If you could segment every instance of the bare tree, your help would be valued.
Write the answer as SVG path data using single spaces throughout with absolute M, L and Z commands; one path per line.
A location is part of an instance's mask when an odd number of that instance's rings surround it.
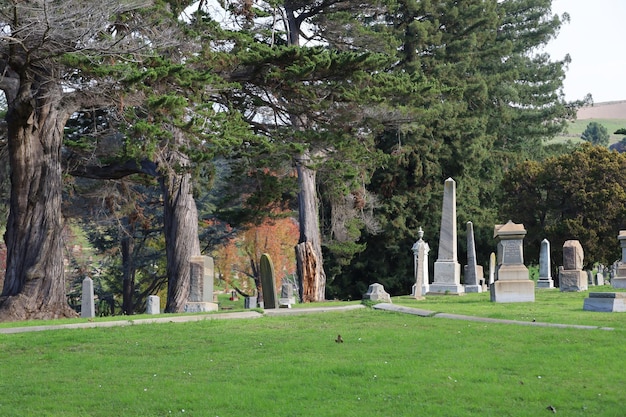
M 61 149 L 65 123 L 76 110 L 101 106 L 124 105 L 118 95 L 120 75 L 110 71 L 93 71 L 103 65 L 141 60 L 142 54 L 154 46 L 155 33 L 168 37 L 164 30 L 133 18 L 133 12 L 150 4 L 145 1 L 84 0 L 79 2 L 70 0 L 48 1 L 42 0 L 4 1 L 0 7 L 0 86 L 7 98 L 7 136 L 11 175 L 10 210 L 5 237 L 7 248 L 7 266 L 4 286 L 0 300 L 0 320 L 17 320 L 31 318 L 49 318 L 75 316 L 66 301 L 64 280 L 61 199 L 62 182 Z M 154 32 L 142 37 L 149 30 Z

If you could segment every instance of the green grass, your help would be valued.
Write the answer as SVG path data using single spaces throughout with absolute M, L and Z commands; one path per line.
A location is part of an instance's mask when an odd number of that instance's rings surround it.
M 535 302 L 521 303 L 494 303 L 489 301 L 490 297 L 489 293 L 470 293 L 459 296 L 427 296 L 425 300 L 418 301 L 409 296 L 393 298 L 393 303 L 400 305 L 438 312 L 467 315 L 491 318 L 524 321 L 529 322 L 535 320 L 539 322 L 585 325 L 616 328 L 626 330 L 626 314 L 583 311 L 584 299 L 588 297 L 588 292 L 619 291 L 607 286 L 591 287 L 589 291 L 577 292 L 562 292 L 558 289 L 535 289 Z
M 604 126 L 607 130 L 610 136 L 609 141 L 609 145 L 619 142 L 625 137 L 622 135 L 615 135 L 614 132 L 621 128 L 626 128 L 626 120 L 614 119 L 588 119 L 584 120 L 578 120 L 568 123 L 567 132 L 566 134 L 556 137 L 551 141 L 559 143 L 569 140 L 575 143 L 583 141 L 580 138 L 589 123 L 596 122 Z
M 528 416 L 552 414 L 545 408 L 552 405 L 561 416 L 623 416 L 624 358 L 624 322 L 626 315 L 583 312 L 591 317 L 602 318 L 620 330 L 612 331 L 533 327 L 429 318 L 365 309 L 355 311 L 245 320 L 217 320 L 0 335 L 0 360 L 2 364 L 0 415 L 45 416 L 390 416 Z M 540 292 L 536 303 L 495 304 L 483 301 L 484 294 L 471 294 L 461 297 L 428 297 L 423 303 L 398 297 L 394 302 L 461 313 L 501 314 L 510 318 L 548 303 L 553 315 L 560 309 L 582 309 L 582 302 L 570 293 Z M 346 343 L 335 343 L 336 334 L 341 334 Z

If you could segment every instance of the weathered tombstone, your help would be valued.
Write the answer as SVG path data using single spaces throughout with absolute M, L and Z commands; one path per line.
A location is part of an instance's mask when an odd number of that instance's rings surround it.
M 281 294 L 279 300 L 279 308 L 291 308 L 292 305 L 295 304 L 294 287 L 291 283 L 284 282 L 281 286 Z
M 465 283 L 464 288 L 466 293 L 478 293 L 482 292 L 482 287 L 481 280 L 483 279 L 482 274 L 482 267 L 479 269 L 476 261 L 476 254 L 474 237 L 473 226 L 473 222 L 469 221 L 466 223 L 467 233 L 467 264 L 465 268 L 465 274 L 464 279 Z
M 611 284 L 613 288 L 626 288 L 626 230 L 620 230 L 618 237 L 619 242 L 622 250 L 622 254 L 621 261 L 617 263 L 615 270 L 615 275 L 611 277 Z
M 551 275 L 551 265 L 550 244 L 548 240 L 544 239 L 541 243 L 539 259 L 539 277 L 537 283 L 537 288 L 554 288 L 554 282 Z
M 378 301 L 390 303 L 392 302 L 390 296 L 384 289 L 383 285 L 378 283 L 374 283 L 369 286 L 367 291 L 362 298 L 365 300 Z
M 257 307 L 257 297 L 255 296 L 244 297 L 244 308 L 247 309 L 252 309 Z
M 603 286 L 605 285 L 603 273 L 598 272 L 597 274 L 596 272 L 596 277 L 595 284 L 599 286 Z
M 214 271 L 214 267 L 213 258 L 206 256 L 192 256 L 190 259 L 190 287 L 188 300 L 184 308 L 184 312 L 206 312 L 218 310 L 218 304 L 214 303 L 213 291 Z
M 490 254 L 489 271 L 489 278 L 488 285 L 490 286 L 494 283 L 495 279 L 496 260 L 496 256 L 493 252 Z
M 87 277 L 82 281 L 82 290 L 81 313 L 81 318 L 95 318 L 95 306 L 94 295 L 93 282 L 91 278 Z
M 626 312 L 626 293 L 604 292 L 590 292 L 588 297 L 584 301 L 583 310 L 589 311 L 606 312 Z
M 261 286 L 262 289 L 263 305 L 263 309 L 273 309 L 278 308 L 278 304 L 276 294 L 276 289 L 274 269 L 270 255 L 266 253 L 261 255 L 260 264 Z
M 412 288 L 412 296 L 418 299 L 422 299 L 422 296 L 429 292 L 428 255 L 430 249 L 428 244 L 423 239 L 424 232 L 420 226 L 418 233 L 419 240 L 415 242 L 412 248 L 414 256 L 414 271 L 415 283 Z
M 457 256 L 457 230 L 456 207 L 456 183 L 452 178 L 448 178 L 444 184 L 444 190 L 441 221 L 439 246 L 438 251 L 438 258 L 434 265 L 434 279 L 429 290 L 429 294 L 460 294 L 464 293 L 464 288 L 460 283 L 460 266 Z
M 571 292 L 584 291 L 588 289 L 587 279 L 587 273 L 582 270 L 584 257 L 584 252 L 579 240 L 567 240 L 563 246 L 563 264 L 559 269 L 559 287 L 561 292 Z
M 159 314 L 160 314 L 160 300 L 159 296 L 155 295 L 149 295 L 148 298 L 146 306 L 146 314 L 154 315 Z
M 491 301 L 504 303 L 509 302 L 534 302 L 535 298 L 534 289 L 535 283 L 529 279 L 529 273 L 523 262 L 523 239 L 527 232 L 522 224 L 516 224 L 510 221 L 503 225 L 496 225 L 494 228 L 494 237 L 498 240 L 497 255 L 496 280 L 490 288 L 491 292 L 490 295 Z
M 594 273 L 590 270 L 586 270 L 587 278 L 587 283 L 588 287 L 590 286 L 594 286 L 595 284 L 593 274 Z

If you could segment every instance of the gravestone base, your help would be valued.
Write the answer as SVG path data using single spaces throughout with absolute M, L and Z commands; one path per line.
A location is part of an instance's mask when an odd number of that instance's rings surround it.
M 467 293 L 479 293 L 483 292 L 483 288 L 482 285 L 465 285 L 464 287 L 464 291 Z
M 583 310 L 589 311 L 606 312 L 626 312 L 626 293 L 618 293 L 602 292 L 600 293 L 590 292 L 589 297 L 584 300 Z
M 281 297 L 283 298 L 279 298 L 279 308 L 291 308 L 292 305 L 295 304 L 295 297 Z
M 523 280 L 499 280 L 494 282 L 490 287 L 490 300 L 493 302 L 503 303 L 520 302 L 535 302 L 535 283 L 531 280 L 525 279 Z
M 218 311 L 218 304 L 209 302 L 188 302 L 185 304 L 184 311 L 186 313 L 194 313 L 205 312 Z
M 561 292 L 575 292 L 586 291 L 588 288 L 588 283 L 587 272 L 580 270 L 559 270 L 559 287 Z
M 554 288 L 554 280 L 550 278 L 546 278 L 540 277 L 537 282 L 537 288 Z
M 430 286 L 429 291 L 426 295 L 455 294 L 463 294 L 465 291 L 464 287 L 460 283 L 460 264 L 455 261 L 436 261 L 434 265 L 434 282 Z
M 379 301 L 388 303 L 392 303 L 390 295 L 384 289 L 383 285 L 378 283 L 374 283 L 369 286 L 367 292 L 363 295 L 363 299 L 366 300 Z
M 624 289 L 626 289 L 626 277 L 613 277 L 610 282 L 613 288 Z
M 425 294 L 423 285 L 421 288 L 421 291 L 418 291 L 417 286 L 415 283 L 412 287 L 412 290 L 411 297 L 415 298 L 417 300 L 423 300 L 424 298 L 422 294 Z

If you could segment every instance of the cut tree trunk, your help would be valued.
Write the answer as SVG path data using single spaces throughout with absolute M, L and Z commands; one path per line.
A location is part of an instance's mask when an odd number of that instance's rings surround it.
M 60 97 L 60 91 L 48 91 L 38 99 L 23 100 L 21 106 L 10 106 L 7 115 L 8 141 L 11 170 L 11 191 L 10 208 L 5 237 L 7 248 L 7 264 L 5 280 L 0 303 L 0 321 L 11 321 L 31 319 L 49 319 L 61 317 L 74 317 L 78 315 L 68 306 L 64 279 L 63 246 L 63 218 L 61 208 L 62 176 L 61 165 L 61 148 L 63 127 L 68 115 L 61 113 L 59 104 L 55 97 Z M 29 90 L 19 92 L 24 96 L 31 94 Z
M 321 234 L 319 226 L 319 208 L 316 190 L 316 171 L 305 164 L 309 161 L 308 153 L 301 157 L 300 162 L 297 166 L 297 171 L 299 183 L 299 214 L 300 236 L 296 250 L 297 270 L 301 297 L 303 302 L 310 302 L 323 301 L 325 297 L 326 276 L 323 267 L 323 262 L 321 246 Z

